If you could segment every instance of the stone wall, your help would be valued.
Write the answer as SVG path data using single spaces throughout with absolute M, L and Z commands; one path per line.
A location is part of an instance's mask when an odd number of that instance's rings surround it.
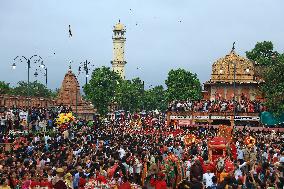
M 30 98 L 22 96 L 5 95 L 1 94 L 3 95 L 0 95 L 0 106 L 5 107 L 9 107 L 7 108 L 13 107 L 13 106 L 22 108 L 30 106 L 31 107 L 51 107 L 56 105 L 56 101 L 53 99 L 38 97 L 30 97 Z

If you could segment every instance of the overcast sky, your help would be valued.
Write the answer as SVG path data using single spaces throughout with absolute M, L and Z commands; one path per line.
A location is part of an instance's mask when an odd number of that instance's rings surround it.
M 15 71 L 10 68 L 16 55 L 30 56 L 34 54 L 42 55 L 49 72 L 48 87 L 53 88 L 59 88 L 68 68 L 69 60 L 73 60 L 72 69 L 77 73 L 78 66 L 81 61 L 90 60 L 96 66 L 111 66 L 112 54 L 112 29 L 119 19 L 126 25 L 126 63 L 126 78 L 141 77 L 146 83 L 147 88 L 151 85 L 163 84 L 169 70 L 175 68 L 184 68 L 196 73 L 202 82 L 209 79 L 213 62 L 225 55 L 232 49 L 232 42 L 236 41 L 236 52 L 243 56 L 246 50 L 252 49 L 257 41 L 269 40 L 273 42 L 276 50 L 284 52 L 284 0 L 278 0 L 155 0 L 14 0 L 0 0 L 0 79 L 15 85 L 18 81 L 27 79 L 27 72 L 26 65 L 20 63 Z M 68 36 L 68 27 L 70 23 L 73 34 L 71 40 Z M 44 77 L 40 75 L 38 79 L 44 83 Z M 79 79 L 82 85 L 84 78 L 82 74 Z M 35 65 L 31 73 L 35 71 Z M 36 80 L 32 76 L 31 81 Z

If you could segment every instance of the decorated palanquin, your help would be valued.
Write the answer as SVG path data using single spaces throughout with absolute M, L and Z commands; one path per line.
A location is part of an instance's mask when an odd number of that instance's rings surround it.
M 205 164 L 205 169 L 211 168 L 212 172 L 215 172 L 219 181 L 220 181 L 222 173 L 223 174 L 228 174 L 233 171 L 234 171 L 234 165 L 232 161 L 232 159 L 236 159 L 236 152 L 235 147 L 232 141 L 232 128 L 227 126 L 219 126 L 219 129 L 218 136 L 212 138 L 208 143 L 209 159 L 209 163 Z M 212 169 L 215 168 L 214 170 Z
M 209 141 L 208 145 L 209 155 L 209 159 L 211 162 L 215 162 L 218 158 L 227 156 L 226 155 L 226 147 L 228 142 L 227 142 L 226 138 L 218 136 L 216 136 Z
M 214 162 L 219 159 L 219 158 L 224 157 L 227 155 L 229 145 L 232 139 L 232 127 L 224 126 L 225 125 L 220 125 L 219 128 L 218 136 L 212 138 L 208 143 L 209 156 L 209 160 L 212 162 Z

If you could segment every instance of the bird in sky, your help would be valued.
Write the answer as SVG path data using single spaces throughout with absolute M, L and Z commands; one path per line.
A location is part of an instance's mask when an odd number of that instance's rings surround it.
M 73 37 L 72 36 L 71 26 L 69 24 L 69 37 Z

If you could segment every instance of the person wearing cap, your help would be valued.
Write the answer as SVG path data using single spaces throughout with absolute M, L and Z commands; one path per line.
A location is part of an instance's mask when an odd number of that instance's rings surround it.
M 52 180 L 53 188 L 58 189 L 67 189 L 67 187 L 64 181 L 63 177 L 64 173 L 64 169 L 62 168 L 57 168 L 56 171 L 56 177 Z

